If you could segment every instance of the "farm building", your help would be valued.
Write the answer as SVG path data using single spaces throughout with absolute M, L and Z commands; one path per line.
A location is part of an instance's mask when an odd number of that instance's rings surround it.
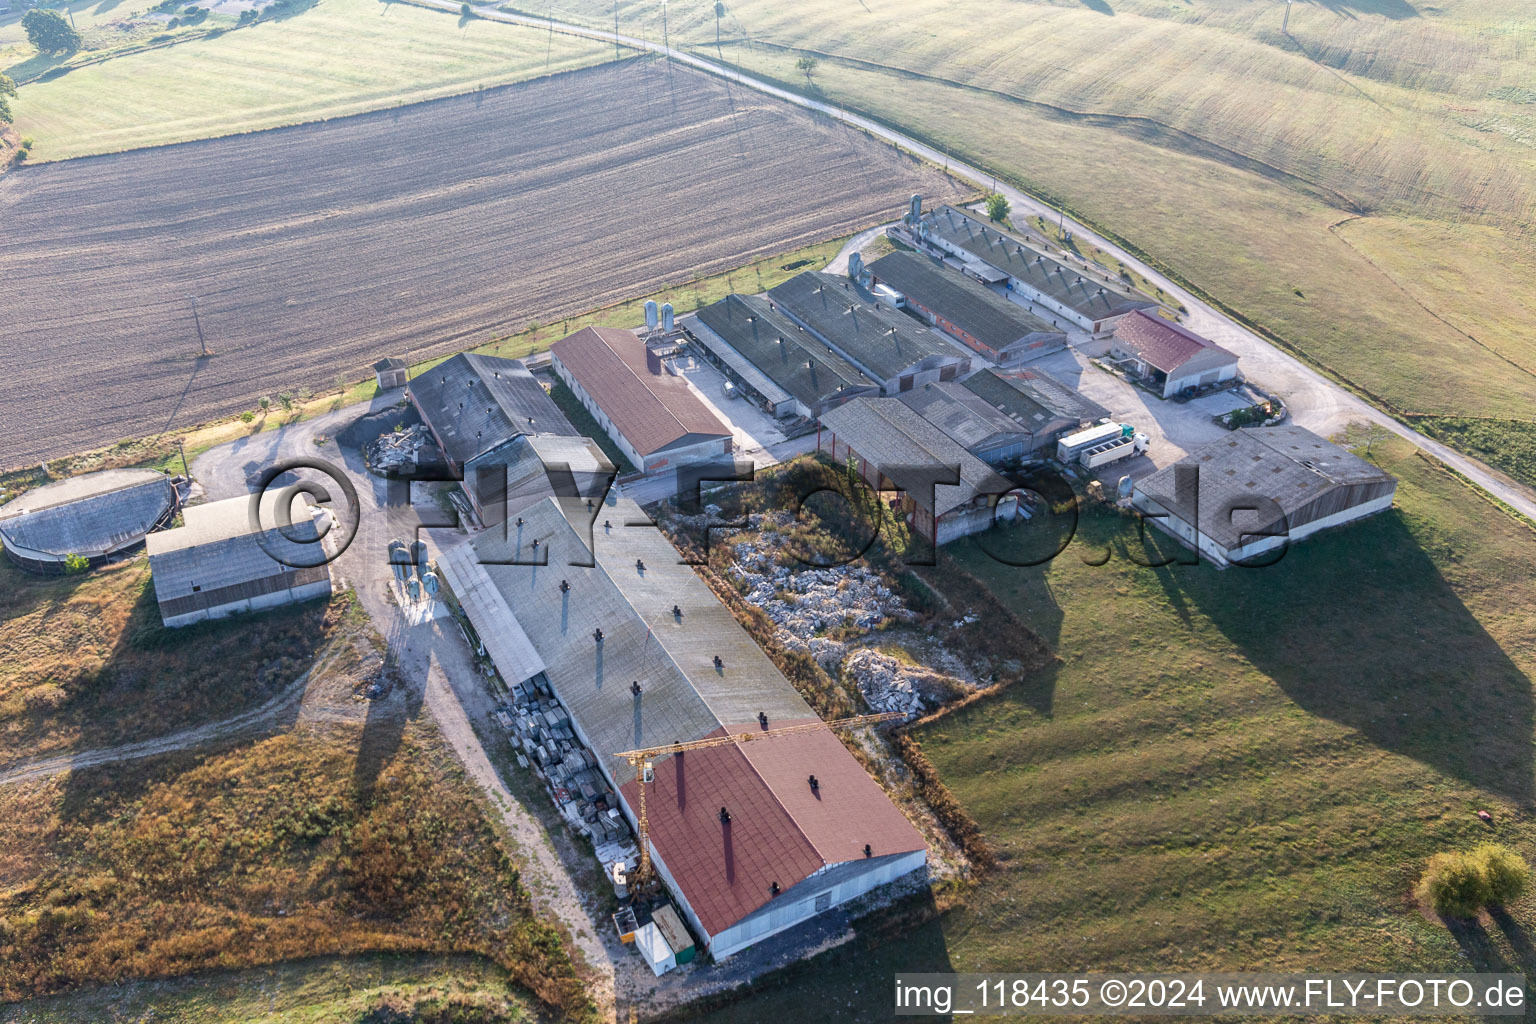
M 521 361 L 463 352 L 418 375 L 410 382 L 408 395 L 455 472 L 463 473 L 471 460 L 520 434 L 537 433 L 576 434 L 543 388 Z
M 967 273 L 986 283 L 1002 285 L 1025 303 L 1030 311 L 1056 326 L 1102 334 L 1113 328 L 1118 319 L 1135 310 L 1153 308 L 1158 304 L 1143 295 L 1083 276 L 1083 272 L 1027 246 L 1023 241 L 947 204 L 924 216 L 915 229 L 917 238 L 932 251 L 959 259 Z
M 1135 484 L 1131 504 L 1148 516 L 1153 524 L 1211 559 L 1218 566 L 1249 559 L 1313 533 L 1383 511 L 1392 505 L 1397 480 L 1376 466 L 1300 427 L 1286 425 L 1243 429 L 1203 447 Z
M 589 512 L 581 502 L 547 500 L 526 511 L 524 524 L 504 535 L 484 534 L 444 553 L 438 564 L 505 680 L 547 682 L 633 825 L 641 782 L 618 752 L 751 730 L 817 723 L 816 714 L 655 526 L 628 526 L 647 519 L 635 502 L 611 497 L 587 547 Z M 659 757 L 646 792 L 649 844 L 654 867 L 706 951 L 717 961 L 881 885 L 925 867 L 925 841 L 829 728 Z
M 821 343 L 759 296 L 732 295 L 707 307 L 682 322 L 682 327 L 699 351 L 760 406 L 780 417 L 796 415 L 816 419 L 826 410 L 855 397 L 879 395 L 881 386 L 857 367 Z
M 83 558 L 96 567 L 139 546 L 148 534 L 167 525 L 175 517 L 180 498 L 174 481 L 160 471 L 141 470 L 109 470 L 68 478 L 31 490 L 0 507 L 0 543 L 13 563 L 26 570 L 46 574 L 64 573 L 70 557 Z
M 519 435 L 471 461 L 462 485 L 478 518 L 485 527 L 503 523 L 544 498 L 553 496 L 601 499 L 618 471 L 593 439 L 553 434 Z
M 1050 451 L 1061 436 L 1108 417 L 1108 411 L 1044 371 L 1037 369 L 1019 369 L 1008 371 L 985 369 L 961 382 L 963 387 L 994 408 L 1009 416 L 1029 432 L 1028 452 Z
M 1238 374 L 1238 356 L 1178 324 L 1146 311 L 1136 311 L 1121 319 L 1115 327 L 1110 353 L 1120 364 L 1142 378 L 1166 399 L 1188 388 L 1197 388 L 1234 380 Z
M 551 345 L 552 367 L 636 468 L 647 472 L 667 466 L 725 458 L 733 451 L 730 428 L 690 389 L 685 379 L 667 373 L 660 360 L 633 332 L 614 328 L 588 327 Z
M 1017 498 L 1009 481 L 899 399 L 884 399 L 858 399 L 825 414 L 818 436 L 818 450 L 827 451 L 836 462 L 855 459 L 861 476 L 877 491 L 901 490 L 903 510 L 914 531 L 938 545 L 990 528 L 997 519 L 1011 519 L 1017 512 Z M 959 484 L 936 483 L 940 478 L 954 478 L 957 471 Z
M 183 513 L 184 526 L 149 535 L 147 546 L 151 575 L 164 625 L 176 628 L 207 619 L 329 596 L 332 587 L 322 535 L 315 519 L 325 513 L 312 513 L 307 509 L 294 509 L 291 526 L 279 526 L 275 504 L 282 491 L 272 490 L 264 496 L 259 522 L 274 524 L 265 530 L 253 528 L 250 497 L 240 497 L 187 507 Z
M 873 297 L 845 277 L 808 271 L 768 291 L 770 303 L 826 346 L 842 356 L 880 386 L 885 395 L 893 395 L 930 381 L 955 379 L 970 371 L 970 359 L 929 329 L 923 327 L 904 314 L 881 306 Z
M 878 259 L 866 267 L 873 283 L 894 289 L 908 309 L 994 363 L 1019 363 L 1066 348 L 1066 333 L 978 281 L 927 256 L 898 250 Z
M 377 385 L 380 391 L 386 391 L 406 386 L 408 382 L 408 364 L 405 359 L 398 357 L 387 357 L 376 361 L 373 365 Z
M 1031 449 L 1032 433 L 1027 427 L 989 405 L 958 382 L 928 383 L 898 396 L 899 400 L 938 428 L 972 454 L 992 465 L 1023 456 Z

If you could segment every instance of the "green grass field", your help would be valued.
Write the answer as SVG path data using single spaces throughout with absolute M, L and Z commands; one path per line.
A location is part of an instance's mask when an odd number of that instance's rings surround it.
M 35 139 L 32 160 L 53 160 L 314 121 L 455 94 L 612 59 L 613 48 L 565 36 L 376 0 L 321 0 L 315 7 L 295 16 L 171 46 L 122 56 L 22 87 L 13 105 L 21 134 Z
M 1402 480 L 1394 511 L 1299 544 L 1271 569 L 1218 571 L 1205 567 L 1142 568 L 1127 559 L 1141 548 L 1127 519 L 1089 516 L 1065 553 L 1041 569 L 1005 567 L 963 542 L 945 549 L 956 565 L 989 582 L 1001 600 L 1052 645 L 1060 661 L 1045 672 L 920 730 L 923 750 L 999 852 L 1002 866 L 965 895 L 961 906 L 897 942 L 854 945 L 787 976 L 712 1020 L 748 1022 L 833 1007 L 832 1020 L 887 1020 L 892 971 L 1225 970 L 1532 970 L 1536 896 L 1525 897 L 1509 917 L 1447 928 L 1418 908 L 1410 892 L 1427 856 L 1495 838 L 1535 857 L 1533 739 L 1536 717 L 1536 533 L 1508 517 L 1444 470 L 1396 440 L 1376 445 L 1373 456 Z

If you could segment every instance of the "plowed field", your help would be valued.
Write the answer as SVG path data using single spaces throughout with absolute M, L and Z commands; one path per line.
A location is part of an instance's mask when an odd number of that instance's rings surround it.
M 25 168 L 0 178 L 0 464 L 12 466 L 252 409 L 258 397 L 304 386 L 321 387 L 385 354 L 424 356 L 465 347 L 502 333 L 735 265 L 896 215 L 913 190 L 941 199 L 958 194 L 950 180 L 839 124 L 684 70 L 624 62 L 477 94 L 295 128 Z M 212 357 L 200 359 L 193 298 Z

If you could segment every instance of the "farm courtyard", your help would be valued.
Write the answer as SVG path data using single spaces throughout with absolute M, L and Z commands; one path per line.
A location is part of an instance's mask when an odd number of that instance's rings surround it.
M 359 378 L 370 361 L 388 353 L 417 358 L 463 349 L 515 331 L 866 226 L 893 215 L 915 190 L 942 202 L 962 194 L 948 177 L 839 124 L 682 69 L 625 62 L 450 99 L 270 132 L 24 168 L 0 178 L 0 273 L 7 281 L 6 349 L 0 361 L 0 465 L 13 466 L 251 410 L 259 397 Z M 211 355 L 200 355 L 199 326 Z

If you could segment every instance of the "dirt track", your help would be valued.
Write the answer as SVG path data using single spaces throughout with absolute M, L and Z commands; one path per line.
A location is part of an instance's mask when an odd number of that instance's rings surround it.
M 691 71 L 625 62 L 468 96 L 291 129 L 27 168 L 0 178 L 0 465 L 13 466 L 250 409 L 261 394 L 327 384 L 384 354 L 424 355 L 452 351 L 505 332 L 640 293 L 656 282 L 685 280 L 890 217 L 914 190 L 944 199 L 957 193 L 947 178 L 836 122 Z M 189 297 L 193 295 L 212 358 L 200 359 Z

